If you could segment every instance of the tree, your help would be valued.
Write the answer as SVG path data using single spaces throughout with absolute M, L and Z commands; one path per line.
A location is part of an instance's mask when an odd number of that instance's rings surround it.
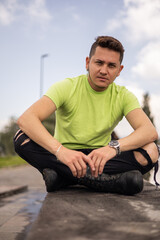
M 8 124 L 4 127 L 4 130 L 0 132 L 0 155 L 14 155 L 15 153 L 13 143 L 13 138 L 15 134 L 18 129 L 18 127 L 16 123 L 16 119 L 15 117 L 11 117 Z
M 0 133 L 0 155 L 14 155 L 16 154 L 14 148 L 13 142 L 13 138 L 16 132 L 19 128 L 16 122 L 17 122 L 17 119 L 15 117 L 11 117 L 8 123 Z M 46 128 L 51 134 L 52 135 L 54 135 L 55 123 L 55 114 L 52 114 L 50 117 L 43 121 L 43 123 Z
M 54 135 L 55 125 L 56 120 L 55 115 L 55 113 L 51 114 L 48 118 L 43 121 L 43 125 L 44 125 L 51 135 Z
M 151 114 L 149 103 L 150 99 L 149 93 L 145 93 L 143 96 L 143 104 L 142 108 L 143 110 L 149 118 L 153 124 L 154 126 L 154 119 L 152 115 Z M 145 179 L 148 180 L 149 180 L 150 176 L 150 172 L 147 172 L 144 176 Z
M 151 114 L 149 103 L 150 99 L 149 93 L 145 93 L 143 96 L 143 107 L 142 108 L 143 110 L 149 118 L 154 125 L 154 120 L 152 115 Z

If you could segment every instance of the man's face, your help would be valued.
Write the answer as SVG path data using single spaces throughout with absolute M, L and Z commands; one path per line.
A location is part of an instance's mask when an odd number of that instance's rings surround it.
M 120 75 L 120 73 L 123 68 L 123 67 L 120 63 L 120 53 L 109 49 L 107 48 L 103 48 L 98 46 L 96 49 L 95 53 L 91 58 L 91 60 L 88 56 L 86 59 L 86 69 L 87 69 L 89 73 L 88 80 L 91 87 L 96 91 L 103 91 L 114 81 L 116 77 Z

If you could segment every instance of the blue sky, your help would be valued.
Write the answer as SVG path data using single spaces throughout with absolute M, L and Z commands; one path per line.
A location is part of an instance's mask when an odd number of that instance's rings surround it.
M 116 79 L 117 84 L 124 85 L 136 94 L 142 104 L 142 96 L 144 92 L 149 92 L 151 98 L 150 102 L 152 113 L 155 119 L 156 126 L 160 134 L 159 119 L 160 121 L 160 60 L 160 32 L 159 28 L 160 24 L 160 0 L 71 0 L 11 0 L 0 0 L 0 81 L 1 85 L 0 98 L 0 128 L 1 130 L 11 116 L 19 117 L 33 102 L 39 99 L 40 89 L 40 58 L 42 54 L 48 53 L 50 55 L 44 59 L 44 80 L 43 93 L 55 82 L 59 81 L 67 77 L 75 76 L 86 73 L 85 66 L 85 59 L 89 52 L 90 46 L 97 35 L 110 35 L 119 39 L 123 44 L 125 49 L 124 68 L 120 76 Z M 128 127 L 126 129 L 126 123 L 124 120 L 117 130 L 122 137 L 125 124 L 125 132 L 132 130 Z

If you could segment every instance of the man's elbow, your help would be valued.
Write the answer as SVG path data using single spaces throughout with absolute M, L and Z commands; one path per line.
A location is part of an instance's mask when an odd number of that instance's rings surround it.
M 17 124 L 22 131 L 23 131 L 25 124 L 26 120 L 25 119 L 24 114 L 20 116 L 17 120 Z
M 21 118 L 20 116 L 17 120 L 17 124 L 19 127 L 20 129 L 22 124 Z
M 158 140 L 159 136 L 158 137 L 158 133 L 155 128 L 153 132 L 152 130 L 151 139 L 152 137 L 151 142 L 157 141 L 155 140 Z

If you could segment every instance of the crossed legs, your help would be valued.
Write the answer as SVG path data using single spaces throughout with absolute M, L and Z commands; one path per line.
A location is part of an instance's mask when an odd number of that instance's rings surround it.
M 59 161 L 57 159 L 55 156 L 37 144 L 28 138 L 29 137 L 20 130 L 15 136 L 14 139 L 15 151 L 25 160 L 40 171 L 44 177 L 43 173 L 44 169 L 53 169 L 57 175 L 56 187 L 52 190 L 56 190 L 64 186 L 68 185 L 77 184 L 79 179 L 73 177 L 72 173 L 68 167 Z M 151 170 L 156 163 L 158 158 L 158 152 L 157 147 L 154 143 L 150 143 L 143 147 L 143 151 L 138 150 L 132 151 L 123 152 L 120 156 L 115 157 L 115 158 L 108 161 L 104 168 L 104 174 L 116 174 L 131 171 L 137 170 L 143 174 Z M 86 154 L 88 154 L 93 150 L 89 149 L 81 150 Z

